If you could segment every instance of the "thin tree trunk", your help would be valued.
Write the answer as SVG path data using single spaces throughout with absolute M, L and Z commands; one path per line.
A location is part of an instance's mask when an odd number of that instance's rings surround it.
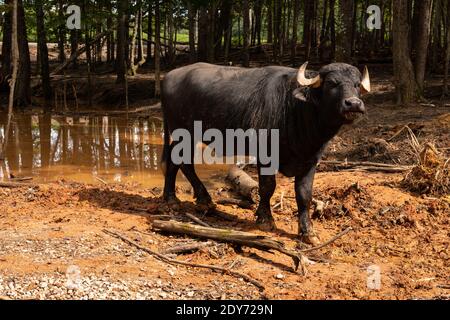
M 66 58 L 65 53 L 64 44 L 65 46 L 65 27 L 63 22 L 64 20 L 63 2 L 64 1 L 60 0 L 58 2 L 58 17 L 61 23 L 61 24 L 58 28 L 58 53 L 59 51 L 58 58 L 59 62 L 64 62 Z
M 398 104 L 403 103 L 407 104 L 415 100 L 417 96 L 417 90 L 413 66 L 410 58 L 409 41 L 408 9 L 408 0 L 395 0 L 393 7 L 393 57 L 394 73 Z
M 417 18 L 418 22 L 417 38 L 414 39 L 416 56 L 415 63 L 415 74 L 418 87 L 421 95 L 423 91 L 427 59 L 429 40 L 431 22 L 432 12 L 432 0 L 420 0 L 420 13 Z
M 22 0 L 18 0 L 17 5 L 18 9 L 17 24 L 17 29 L 19 48 L 19 67 L 18 71 L 16 88 L 15 93 L 15 102 L 17 106 L 25 107 L 29 105 L 31 101 L 31 92 L 30 81 L 31 77 L 30 70 L 30 57 L 27 36 L 26 23 L 25 18 L 25 14 Z
M 3 35 L 2 50 L 1 55 L 2 53 L 2 59 L 0 80 L 0 84 L 6 88 L 7 84 L 6 79 L 10 76 L 11 72 L 11 68 L 12 40 L 12 11 L 8 10 L 4 13 L 3 30 Z M 7 0 L 4 5 L 12 5 L 12 0 Z
M 127 5 L 127 1 L 123 0 L 118 0 L 118 15 L 117 17 L 118 21 L 117 26 L 118 24 L 117 35 L 117 41 L 116 70 L 117 78 L 116 83 L 125 83 L 126 63 L 127 57 L 125 47 L 127 46 L 126 25 L 127 16 L 126 15 Z
M 244 46 L 243 51 L 243 66 L 245 67 L 249 67 L 249 29 L 250 25 L 249 16 L 249 5 L 248 0 L 243 0 L 242 3 L 243 26 L 243 42 Z
M 143 37 L 143 29 L 142 25 L 143 21 L 142 0 L 139 1 L 139 6 L 137 18 L 138 28 L 137 32 L 138 40 L 138 51 L 137 56 L 138 64 L 139 66 L 143 64 L 145 62 L 144 58 Z
M 293 24 L 292 22 L 293 28 L 292 33 L 291 52 L 291 64 L 293 65 L 295 64 L 296 52 L 297 42 L 298 22 L 299 4 L 299 0 L 294 0 L 293 15 Z
M 353 0 L 339 0 L 340 18 L 339 16 L 340 31 L 338 35 L 338 41 L 337 45 L 338 49 L 337 52 L 338 56 L 337 59 L 342 62 L 352 63 L 352 44 L 353 22 Z
M 15 92 L 15 87 L 17 79 L 19 68 L 19 54 L 18 19 L 18 0 L 12 0 L 12 4 L 13 6 L 11 16 L 11 52 L 12 74 L 10 85 L 10 89 L 8 105 L 8 111 L 7 122 L 5 130 L 5 137 L 2 146 L 0 150 L 0 159 L 4 159 L 4 154 L 7 148 L 8 141 L 11 128 L 11 124 L 13 115 L 13 111 Z
M 198 18 L 198 45 L 197 49 L 198 53 L 198 61 L 206 61 L 207 59 L 207 42 L 208 34 L 207 36 L 208 30 L 208 17 L 207 8 L 205 7 L 201 7 L 199 11 Z
M 77 29 L 73 29 L 70 31 L 70 35 L 71 53 L 71 57 L 75 55 L 78 49 L 78 31 Z M 75 59 L 73 61 L 73 66 L 75 70 L 78 67 L 77 58 L 76 56 Z
M 273 0 L 267 0 L 267 42 L 269 43 L 273 43 Z
M 50 99 L 52 94 L 50 83 L 48 53 L 46 35 L 44 23 L 44 19 L 43 4 L 42 0 L 35 0 L 35 5 L 37 20 L 37 37 L 39 52 L 39 61 L 40 71 L 44 96 L 46 99 Z
M 197 59 L 196 55 L 195 40 L 195 19 L 197 10 L 195 9 L 193 4 L 191 0 L 189 0 L 188 2 L 187 0 L 188 12 L 188 17 L 189 39 L 189 61 L 192 63 L 196 61 Z
M 445 31 L 445 56 L 444 71 L 443 92 L 443 96 L 447 96 L 449 95 L 448 82 L 449 69 L 450 59 L 450 3 L 447 2 L 446 22 Z
M 174 38 L 174 23 L 173 14 L 174 16 L 173 4 L 172 0 L 167 0 L 167 10 L 166 15 L 168 28 L 167 32 L 168 44 L 167 48 L 168 50 L 167 63 L 168 61 L 169 66 L 172 66 L 175 61 L 175 53 L 173 40 Z
M 154 50 L 155 58 L 154 56 L 155 64 L 155 96 L 158 97 L 160 96 L 161 83 L 160 78 L 160 12 L 159 1 L 155 1 L 155 52 Z
M 148 23 L 147 38 L 147 57 L 146 59 L 147 63 L 150 63 L 152 56 L 152 42 L 153 30 L 152 26 L 153 20 L 153 9 L 152 4 L 153 6 L 153 1 L 149 1 Z

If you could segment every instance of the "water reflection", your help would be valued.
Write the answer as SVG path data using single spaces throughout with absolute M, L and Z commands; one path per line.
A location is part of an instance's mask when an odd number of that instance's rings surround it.
M 60 178 L 65 178 L 82 182 L 92 182 L 97 175 L 106 180 L 124 182 L 130 180 L 137 181 L 147 184 L 155 184 L 148 178 L 153 178 L 163 181 L 159 168 L 159 159 L 162 148 L 162 125 L 160 119 L 150 118 L 136 118 L 100 116 L 78 117 L 66 117 L 47 114 L 40 115 L 16 114 L 12 123 L 5 155 L 5 161 L 0 161 L 0 180 L 13 176 L 31 176 L 40 181 L 53 181 Z M 0 118 L 0 139 L 5 137 L 6 115 L 2 114 Z

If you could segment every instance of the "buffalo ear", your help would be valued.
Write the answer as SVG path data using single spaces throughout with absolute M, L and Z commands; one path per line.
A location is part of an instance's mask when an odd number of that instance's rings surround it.
M 294 97 L 299 100 L 303 102 L 306 102 L 307 100 L 307 98 L 303 89 L 302 91 L 301 88 L 296 88 L 293 92 Z
M 369 93 L 371 90 L 370 78 L 367 66 L 365 66 L 361 83 L 361 90 L 362 94 Z

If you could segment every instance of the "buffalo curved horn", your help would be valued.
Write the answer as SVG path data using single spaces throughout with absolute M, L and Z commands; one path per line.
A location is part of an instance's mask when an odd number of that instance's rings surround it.
M 305 74 L 307 65 L 308 65 L 308 62 L 305 62 L 300 68 L 297 74 L 297 79 L 298 83 L 302 86 L 306 86 L 316 88 L 320 86 L 321 82 L 320 74 L 315 77 L 311 79 L 306 78 Z
M 363 77 L 361 82 L 361 86 L 363 93 L 369 93 L 371 90 L 370 78 L 367 66 L 364 67 Z

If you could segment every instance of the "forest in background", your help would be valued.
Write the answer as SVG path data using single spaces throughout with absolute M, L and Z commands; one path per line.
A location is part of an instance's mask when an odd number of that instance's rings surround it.
M 200 61 L 222 64 L 234 63 L 246 67 L 251 66 L 252 59 L 263 59 L 266 64 L 297 66 L 306 61 L 323 64 L 335 61 L 355 64 L 376 63 L 393 64 L 397 103 L 408 103 L 423 99 L 423 91 L 426 77 L 432 74 L 443 75 L 443 95 L 447 94 L 447 83 L 450 52 L 450 0 L 237 0 L 190 1 L 184 0 L 154 1 L 51 0 L 6 0 L 0 3 L 0 33 L 2 41 L 1 56 L 0 89 L 2 93 L 10 92 L 10 85 L 15 85 L 14 96 L 10 99 L 17 107 L 24 108 L 30 105 L 32 96 L 38 86 L 41 96 L 52 100 L 52 77 L 77 70 L 89 78 L 109 66 L 117 84 L 124 84 L 143 67 L 155 74 L 154 95 L 159 96 L 161 72 L 188 63 Z M 81 10 L 81 28 L 68 30 L 66 23 L 70 14 L 66 12 L 69 5 L 77 5 Z M 366 9 L 374 5 L 380 9 L 379 25 L 373 30 L 368 29 L 367 22 L 373 13 Z M 37 42 L 37 62 L 30 61 L 30 45 Z M 56 44 L 57 57 L 49 59 L 49 44 Z M 37 78 L 38 85 L 31 83 Z

